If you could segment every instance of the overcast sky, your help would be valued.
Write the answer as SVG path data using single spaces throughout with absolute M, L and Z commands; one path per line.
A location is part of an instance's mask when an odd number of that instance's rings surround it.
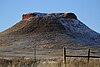
M 77 18 L 89 27 L 94 30 L 100 33 L 100 0 L 0 0 L 0 32 L 1 32 L 7 29 L 15 24 L 21 20 L 21 17 L 23 13 L 36 12 L 45 12 L 49 13 L 47 12 L 51 13 L 54 12 L 52 13 L 57 12 L 72 12 L 74 13 L 79 17 Z

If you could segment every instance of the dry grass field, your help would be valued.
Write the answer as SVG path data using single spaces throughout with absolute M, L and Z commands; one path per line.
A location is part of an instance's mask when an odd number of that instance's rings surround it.
M 66 58 L 67 62 L 66 61 L 66 65 L 64 64 L 62 58 L 50 59 L 41 59 L 34 61 L 35 60 L 31 58 L 27 59 L 23 57 L 19 57 L 21 58 L 13 58 L 9 60 L 10 59 L 0 59 L 0 67 L 100 67 L 100 59 L 90 59 L 90 61 L 88 64 L 87 59 L 88 58 Z

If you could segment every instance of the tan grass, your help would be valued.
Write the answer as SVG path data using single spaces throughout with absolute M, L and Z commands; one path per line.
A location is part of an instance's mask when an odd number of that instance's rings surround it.
M 13 58 L 9 60 L 5 59 L 0 59 L 0 67 L 100 67 L 100 59 L 90 59 L 90 61 L 88 64 L 87 59 L 88 58 L 66 58 L 67 61 L 66 64 L 64 64 L 62 58 L 48 59 L 43 59 L 34 61 L 34 59 L 32 58 L 26 59 L 25 57 L 21 57 L 19 58 Z

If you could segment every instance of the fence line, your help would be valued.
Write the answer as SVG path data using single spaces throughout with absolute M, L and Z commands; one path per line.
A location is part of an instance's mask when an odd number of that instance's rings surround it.
M 66 48 L 64 46 L 63 51 L 63 60 L 65 65 L 66 63 L 66 57 L 79 57 L 88 58 L 87 62 L 88 61 L 89 63 L 90 58 L 100 58 L 100 56 L 91 56 L 90 54 L 91 52 L 89 48 L 88 51 L 88 55 L 86 56 L 78 56 L 66 55 Z

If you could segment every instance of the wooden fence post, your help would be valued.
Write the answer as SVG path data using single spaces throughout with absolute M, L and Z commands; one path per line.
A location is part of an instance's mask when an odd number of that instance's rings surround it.
M 66 48 L 64 46 L 63 51 L 63 59 L 65 65 L 66 63 Z
M 37 63 L 36 52 L 36 44 L 34 47 L 34 62 L 33 67 L 37 67 Z
M 90 55 L 90 49 L 88 49 L 88 61 L 89 63 Z

